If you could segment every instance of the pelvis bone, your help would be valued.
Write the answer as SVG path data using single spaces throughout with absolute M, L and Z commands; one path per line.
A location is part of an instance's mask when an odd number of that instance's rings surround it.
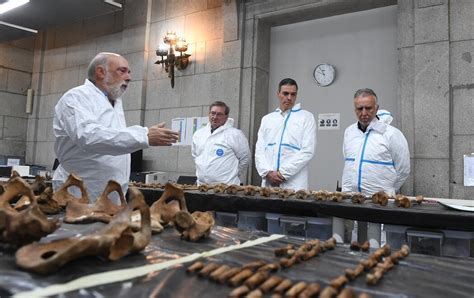
M 0 197 L 0 242 L 6 242 L 14 246 L 21 246 L 38 240 L 44 236 L 49 234 L 56 230 L 59 226 L 58 220 L 48 220 L 44 214 L 40 209 L 29 185 L 25 181 L 18 177 L 10 180 L 7 185 L 5 191 Z M 19 212 L 10 205 L 11 200 L 15 199 L 21 195 L 27 196 L 30 202 L 29 207 Z
M 195 242 L 202 238 L 207 238 L 209 235 L 215 222 L 211 212 L 204 212 L 196 211 L 191 214 L 186 211 L 179 211 L 175 216 L 173 222 L 176 228 L 181 235 L 183 239 Z
M 58 203 L 52 199 L 53 191 L 51 187 L 47 187 L 41 194 L 35 196 L 35 198 L 41 211 L 46 214 L 58 214 L 62 210 Z M 18 201 L 15 205 L 15 209 L 19 211 L 28 208 L 31 202 L 28 196 L 24 195 Z
M 101 221 L 107 223 L 120 211 L 126 207 L 126 203 L 122 189 L 120 184 L 114 180 L 110 180 L 107 184 L 105 189 L 101 195 L 92 206 L 87 204 L 83 204 L 77 200 L 71 200 L 67 205 L 66 210 L 66 214 L 64 218 L 64 222 L 71 223 L 80 223 Z M 114 204 L 108 197 L 112 192 L 117 192 L 120 199 L 120 205 Z
M 66 207 L 67 203 L 72 200 L 78 200 L 80 203 L 87 204 L 89 203 L 89 199 L 87 191 L 84 185 L 84 181 L 79 177 L 71 173 L 68 178 L 58 191 L 54 193 L 52 199 L 58 202 L 59 206 L 63 208 Z M 78 187 L 81 192 L 81 197 L 77 198 L 71 194 L 68 189 L 73 186 Z
M 159 200 L 158 200 L 151 205 L 150 210 L 152 233 L 159 233 L 163 230 L 164 226 L 168 225 L 174 218 L 176 213 L 182 210 L 187 212 L 187 208 L 186 204 L 183 190 L 175 185 L 167 183 L 163 193 Z
M 113 261 L 118 259 L 130 253 L 137 252 L 145 248 L 148 244 L 151 238 L 150 217 L 150 210 L 143 198 L 141 192 L 134 188 L 130 188 L 131 200 L 125 209 L 124 209 L 104 228 L 100 231 L 94 234 L 75 238 L 69 238 L 58 240 L 48 243 L 34 243 L 23 247 L 16 252 L 16 262 L 19 267 L 29 271 L 45 274 L 57 271 L 60 267 L 69 262 L 76 259 L 87 256 L 101 256 Z M 141 221 L 139 230 L 134 232 L 132 228 L 131 221 L 132 212 L 139 208 Z

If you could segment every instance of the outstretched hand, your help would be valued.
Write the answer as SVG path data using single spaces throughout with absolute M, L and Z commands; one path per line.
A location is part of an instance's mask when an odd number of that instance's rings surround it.
M 179 136 L 178 132 L 173 131 L 167 128 L 165 128 L 165 122 L 163 122 L 156 125 L 149 127 L 148 136 L 149 145 L 152 146 L 168 146 L 177 141 Z

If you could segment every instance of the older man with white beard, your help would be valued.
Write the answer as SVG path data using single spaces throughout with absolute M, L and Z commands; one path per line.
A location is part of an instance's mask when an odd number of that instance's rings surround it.
M 95 200 L 103 191 L 108 181 L 112 179 L 120 183 L 125 194 L 126 193 L 130 174 L 130 153 L 153 146 L 161 146 L 170 145 L 177 141 L 178 134 L 164 127 L 166 123 L 161 123 L 148 128 L 136 125 L 127 127 L 123 110 L 121 96 L 125 91 L 131 79 L 131 71 L 127 60 L 118 54 L 102 52 L 96 55 L 90 63 L 88 69 L 88 77 L 83 85 L 74 88 L 66 92 L 61 98 L 55 107 L 53 126 L 55 138 L 55 152 L 60 164 L 53 175 L 53 187 L 57 190 L 72 172 L 83 179 L 91 200 Z

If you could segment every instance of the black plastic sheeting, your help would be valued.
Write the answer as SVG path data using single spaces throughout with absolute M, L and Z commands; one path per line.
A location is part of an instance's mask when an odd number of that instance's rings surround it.
M 313 216 L 323 215 L 370 222 L 426 228 L 443 229 L 465 231 L 474 231 L 474 212 L 467 212 L 451 210 L 433 202 L 427 202 L 420 205 L 413 204 L 411 208 L 396 207 L 393 202 L 389 202 L 387 206 L 376 205 L 367 200 L 364 204 L 353 204 L 349 199 L 345 199 L 341 202 L 306 200 L 297 199 L 293 197 L 284 199 L 275 196 L 270 197 L 235 195 L 209 192 L 205 193 L 197 191 L 185 191 L 186 201 L 189 210 L 206 211 L 210 210 L 230 212 L 250 211 L 290 214 L 301 216 Z M 161 196 L 163 190 L 140 188 L 143 193 L 148 204 L 150 205 Z
M 67 264 L 60 270 L 52 275 L 46 276 L 24 272 L 15 266 L 14 252 L 0 252 L 0 297 L 54 284 L 67 282 L 86 275 L 162 262 L 198 252 L 202 252 L 267 236 L 268 234 L 258 231 L 242 231 L 217 226 L 213 230 L 210 238 L 197 243 L 188 242 L 181 240 L 179 234 L 170 226 L 161 234 L 153 235 L 152 240 L 143 252 L 127 256 L 114 262 L 92 257 L 84 258 Z M 377 285 L 368 287 L 365 283 L 365 274 L 347 284 L 357 293 L 365 292 L 377 297 L 472 297 L 474 293 L 474 258 L 461 259 L 411 254 L 387 273 Z M 232 288 L 184 273 L 188 263 L 122 282 L 92 287 L 59 295 L 63 297 L 180 297 L 226 297 Z M 315 258 L 287 269 L 281 270 L 278 274 L 296 281 L 319 282 L 323 288 L 332 279 L 344 273 L 345 268 L 353 268 L 362 259 L 366 258 L 368 253 L 350 251 L 347 245 L 338 244 L 335 250 L 326 252 Z M 232 266 L 239 266 L 255 260 L 276 261 L 272 251 L 276 248 L 282 247 L 289 243 L 302 244 L 301 240 L 284 238 L 253 247 L 233 251 L 211 257 L 203 261 L 213 261 Z M 89 234 L 104 226 L 100 223 L 83 225 L 63 224 L 59 230 L 41 242 L 80 234 Z

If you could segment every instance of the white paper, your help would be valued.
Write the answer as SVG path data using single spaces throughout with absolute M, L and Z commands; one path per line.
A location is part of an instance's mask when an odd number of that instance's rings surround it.
M 470 153 L 472 154 L 465 154 L 464 157 L 464 186 L 474 186 L 474 153 Z
M 324 114 L 319 114 L 318 117 L 318 130 L 339 130 L 340 128 L 340 113 L 326 113 Z
M 187 117 L 185 118 L 176 118 L 172 119 L 171 129 L 179 133 L 179 137 L 178 142 L 172 145 L 185 146 L 190 146 L 192 143 L 192 138 L 195 132 L 199 129 L 207 125 L 208 121 L 208 117 Z
M 10 166 L 20 165 L 20 159 L 14 159 L 8 158 L 7 161 L 7 165 Z

